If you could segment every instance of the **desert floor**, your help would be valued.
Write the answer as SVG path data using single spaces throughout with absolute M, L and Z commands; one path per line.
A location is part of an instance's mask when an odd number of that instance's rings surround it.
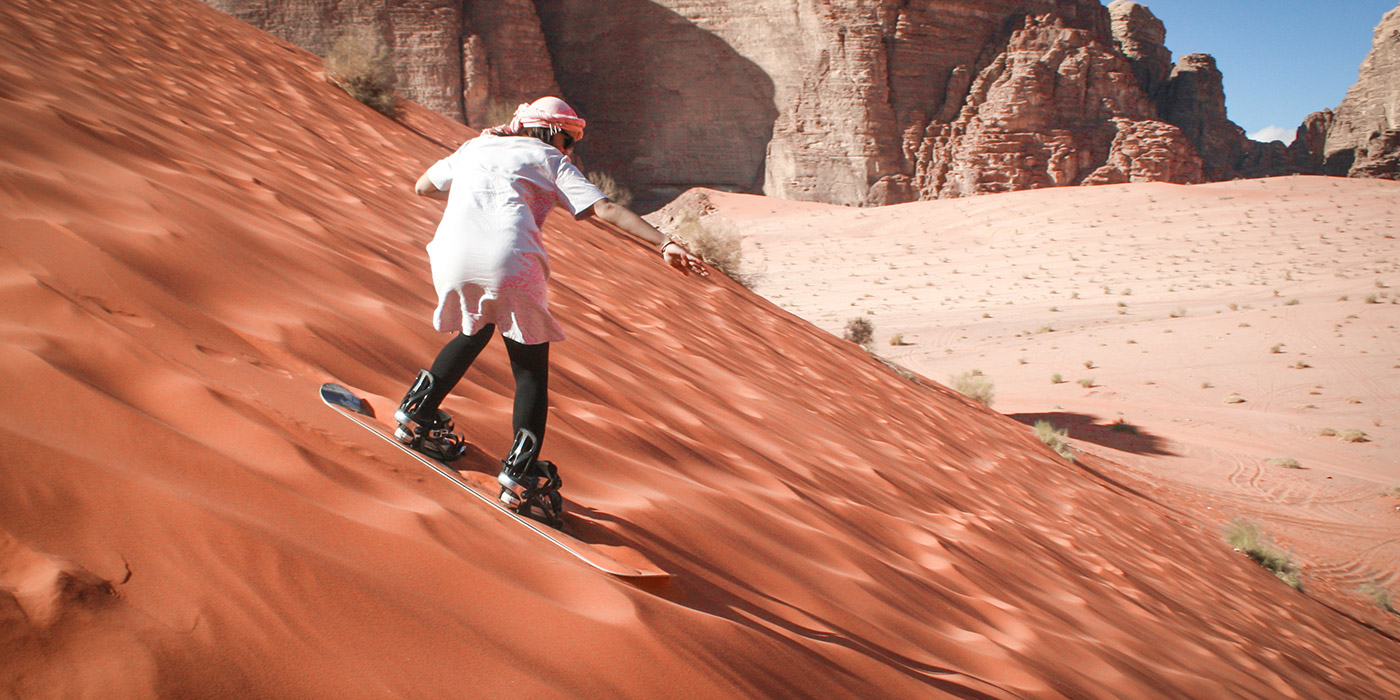
M 1357 595 L 1400 582 L 1400 334 L 1399 183 L 1292 176 L 1196 186 L 1149 184 L 1027 192 L 862 210 L 708 192 L 716 214 L 743 236 L 744 269 L 757 276 L 756 291 L 834 334 L 856 316 L 875 327 L 874 353 L 946 385 L 976 371 L 994 387 L 993 408 L 1028 424 L 1043 420 L 1067 431 L 1074 448 L 1106 456 L 1163 490 L 1221 515 L 1257 520 L 1312 575 Z

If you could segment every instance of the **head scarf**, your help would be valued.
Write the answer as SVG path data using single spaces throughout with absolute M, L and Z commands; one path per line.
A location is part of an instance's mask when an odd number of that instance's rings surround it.
M 499 136 L 514 136 L 522 134 L 526 128 L 543 127 L 555 129 L 569 134 L 575 142 L 582 139 L 586 122 L 568 104 L 556 97 L 543 97 L 532 103 L 523 103 L 518 106 L 511 121 L 507 124 L 487 129 L 486 133 Z

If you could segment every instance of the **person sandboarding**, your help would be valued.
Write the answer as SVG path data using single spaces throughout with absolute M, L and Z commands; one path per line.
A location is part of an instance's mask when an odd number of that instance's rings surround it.
M 549 264 L 540 227 L 557 204 L 579 219 L 595 216 L 657 247 L 665 263 L 685 274 L 709 275 L 701 260 L 623 206 L 609 200 L 569 159 L 573 147 L 583 136 L 586 123 L 567 103 L 553 96 L 520 105 L 508 124 L 490 128 L 426 170 L 414 185 L 416 194 L 447 201 L 442 218 L 427 249 L 438 302 L 432 323 L 438 331 L 457 333 L 440 351 L 429 369 L 420 370 L 395 414 L 395 437 L 403 444 L 445 463 L 459 457 L 465 445 L 448 414 L 439 407 L 498 329 L 504 339 L 514 378 L 513 441 L 498 478 L 501 503 L 523 515 L 537 508 L 546 522 L 558 527 L 562 510 L 558 469 L 539 457 L 546 429 L 550 344 L 566 337 L 550 312 L 547 291 Z

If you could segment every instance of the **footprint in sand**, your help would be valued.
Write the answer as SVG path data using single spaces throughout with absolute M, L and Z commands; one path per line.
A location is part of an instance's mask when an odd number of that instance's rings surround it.
M 82 299 L 95 305 L 105 313 L 118 319 L 137 327 L 144 328 L 150 328 L 154 327 L 154 323 L 139 314 L 114 307 L 104 300 L 98 297 L 92 296 L 81 296 Z
M 201 344 L 196 344 L 195 349 L 204 355 L 223 362 L 231 364 L 241 362 L 263 370 L 271 372 L 287 378 L 295 376 L 289 371 L 270 362 L 245 353 L 236 355 Z

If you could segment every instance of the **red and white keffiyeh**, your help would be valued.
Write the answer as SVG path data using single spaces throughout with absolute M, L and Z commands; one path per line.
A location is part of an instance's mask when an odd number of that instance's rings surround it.
M 550 96 L 541 98 L 532 103 L 523 103 L 518 106 L 511 121 L 507 124 L 487 129 L 486 133 L 499 136 L 519 136 L 526 128 L 537 127 L 556 128 L 570 135 L 575 142 L 583 137 L 586 122 L 570 106 L 561 99 Z

